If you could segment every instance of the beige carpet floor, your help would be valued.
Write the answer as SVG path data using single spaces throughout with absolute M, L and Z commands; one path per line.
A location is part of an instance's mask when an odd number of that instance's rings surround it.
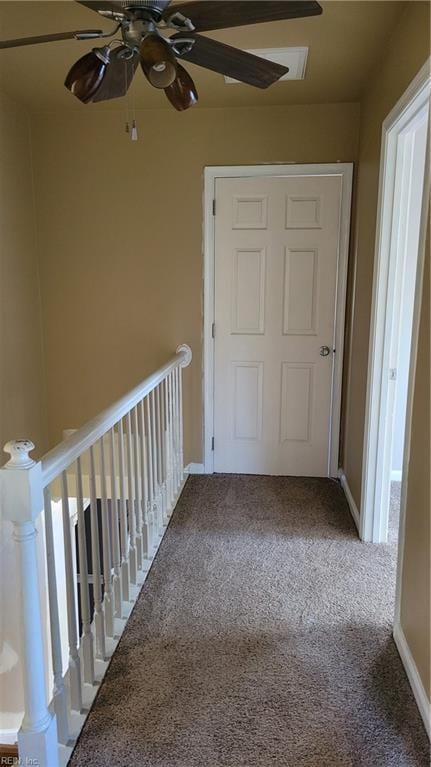
M 70 767 L 308 767 L 426 767 L 429 763 L 429 744 L 391 634 L 395 575 L 395 544 L 372 546 L 359 542 L 341 489 L 335 480 L 216 475 L 190 478 L 73 754 Z

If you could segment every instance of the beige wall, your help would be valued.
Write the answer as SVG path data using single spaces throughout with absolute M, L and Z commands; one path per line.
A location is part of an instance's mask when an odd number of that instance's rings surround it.
M 430 385 L 430 239 L 428 226 L 423 296 L 422 300 L 412 421 L 412 435 L 407 490 L 407 506 L 404 549 L 400 617 L 403 630 L 418 669 L 427 694 L 431 700 L 430 637 L 430 584 L 431 562 L 430 551 L 431 517 L 430 476 L 431 461 L 430 448 Z
M 191 370 L 186 371 L 185 406 L 186 458 L 195 462 L 202 459 L 201 433 L 202 235 L 202 173 L 205 165 L 296 161 L 301 162 L 350 161 L 356 159 L 359 106 L 352 104 L 327 105 L 199 110 L 181 114 L 165 111 L 145 111 L 138 114 L 139 142 L 130 142 L 124 131 L 124 116 L 117 112 L 74 112 L 38 115 L 34 120 L 34 151 L 47 368 L 51 442 L 59 439 L 63 428 L 79 426 L 160 364 L 180 342 L 189 342 L 195 355 Z
M 29 124 L 27 113 L 6 96 L 0 93 L 0 296 L 1 316 L 0 333 L 0 464 L 7 460 L 7 455 L 1 452 L 6 440 L 24 436 L 31 438 L 36 445 L 38 454 L 43 453 L 47 445 L 44 377 L 37 255 Z M 21 672 L 15 655 L 19 633 L 18 615 L 16 610 L 18 586 L 16 567 L 16 554 L 12 539 L 12 524 L 0 520 L 0 615 L 4 617 L 0 622 L 0 708 L 2 712 L 1 728 L 15 727 L 22 702 Z
M 353 496 L 359 509 L 361 497 L 362 460 L 371 304 L 380 156 L 381 127 L 384 119 L 429 56 L 429 33 L 430 15 L 428 3 L 423 2 L 409 2 L 386 50 L 382 52 L 382 59 L 376 71 L 371 78 L 361 104 L 360 139 L 355 208 L 353 212 L 353 227 L 350 266 L 350 284 L 353 295 L 349 303 L 354 317 L 351 327 L 351 347 L 347 344 L 346 359 L 350 356 L 350 368 L 347 373 L 348 382 L 344 408 L 343 466 Z
M 370 82 L 361 104 L 360 143 L 350 267 L 350 287 L 352 296 L 350 300 L 351 326 L 350 369 L 344 373 L 347 384 L 344 401 L 343 466 L 354 498 L 359 509 L 361 498 L 362 459 L 370 318 L 379 172 L 381 127 L 384 119 L 424 63 L 430 52 L 429 30 L 430 13 L 428 4 L 412 2 L 407 4 L 403 15 L 378 68 Z M 406 538 L 403 563 L 401 593 L 401 625 L 425 688 L 430 694 L 430 609 L 429 605 L 430 549 L 430 490 L 429 483 L 430 461 L 429 433 L 430 425 L 429 408 L 430 368 L 429 345 L 429 271 L 427 271 L 421 321 L 419 357 L 414 396 L 414 408 L 410 462 L 408 474 L 408 494 L 406 516 Z
M 36 229 L 33 187 L 29 121 L 26 112 L 5 95 L 0 93 L 0 293 L 1 310 L 0 347 L 0 450 L 7 440 L 24 435 L 31 438 L 42 453 L 46 447 L 46 432 L 41 320 L 36 240 Z

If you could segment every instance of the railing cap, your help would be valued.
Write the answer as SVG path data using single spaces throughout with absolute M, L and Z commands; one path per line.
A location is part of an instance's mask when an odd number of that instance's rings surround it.
M 189 366 L 192 360 L 192 351 L 190 347 L 186 344 L 182 344 L 177 347 L 176 352 L 178 354 L 182 353 L 185 355 L 183 361 L 180 363 L 182 368 Z
M 32 441 L 28 439 L 10 440 L 4 447 L 4 451 L 10 454 L 11 458 L 5 465 L 0 468 L 0 516 L 15 523 L 20 524 L 34 521 L 43 509 L 42 467 L 40 462 L 36 462 L 30 458 L 29 454 L 35 447 Z
M 6 443 L 3 450 L 11 456 L 9 460 L 5 465 L 4 468 L 15 469 L 27 469 L 35 465 L 35 461 L 29 456 L 30 452 L 35 449 L 35 446 L 31 440 L 23 438 L 21 439 L 11 440 Z

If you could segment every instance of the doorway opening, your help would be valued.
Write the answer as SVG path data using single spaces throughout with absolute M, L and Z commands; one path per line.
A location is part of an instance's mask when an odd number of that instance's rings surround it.
M 429 102 L 431 89 L 430 70 L 428 61 L 383 123 L 376 247 L 365 429 L 361 521 L 361 539 L 381 544 L 391 540 L 402 546 L 403 510 L 405 495 L 405 477 L 409 454 L 409 437 L 422 283 L 429 180 L 428 162 Z

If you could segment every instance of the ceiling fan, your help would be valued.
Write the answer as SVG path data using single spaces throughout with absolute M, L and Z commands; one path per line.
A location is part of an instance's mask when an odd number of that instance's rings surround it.
M 71 39 L 86 40 L 112 37 L 111 43 L 94 48 L 74 64 L 65 79 L 65 86 L 84 103 L 101 101 L 124 96 L 127 92 L 139 62 L 146 77 L 152 86 L 163 90 L 173 106 L 180 111 L 188 108 L 197 102 L 198 96 L 193 80 L 178 60 L 185 60 L 259 88 L 267 88 L 287 72 L 289 68 L 198 34 L 207 31 L 258 23 L 317 15 L 323 10 L 316 0 L 198 0 L 170 5 L 170 0 L 124 0 L 115 2 L 110 0 L 77 0 L 80 4 L 115 22 L 115 28 L 108 32 L 92 29 L 1 41 L 0 49 Z M 169 37 L 162 32 L 174 30 Z

